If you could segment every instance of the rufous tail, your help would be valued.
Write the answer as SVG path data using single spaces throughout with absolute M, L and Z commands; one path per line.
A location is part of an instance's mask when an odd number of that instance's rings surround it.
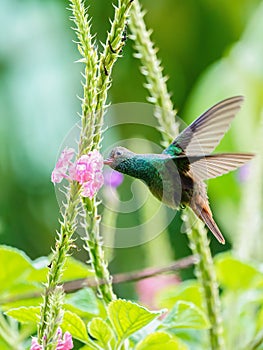
M 198 203 L 194 203 L 194 205 L 191 205 L 192 210 L 193 210 L 198 217 L 205 223 L 210 230 L 220 243 L 225 244 L 225 240 L 221 232 L 213 218 L 212 215 L 210 208 L 208 203 L 201 203 L 204 205 L 200 206 Z

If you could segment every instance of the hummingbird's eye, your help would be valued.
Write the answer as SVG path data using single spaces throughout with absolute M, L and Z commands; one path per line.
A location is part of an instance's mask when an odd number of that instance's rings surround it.
M 124 153 L 120 150 L 117 150 L 115 153 L 115 156 L 120 156 Z

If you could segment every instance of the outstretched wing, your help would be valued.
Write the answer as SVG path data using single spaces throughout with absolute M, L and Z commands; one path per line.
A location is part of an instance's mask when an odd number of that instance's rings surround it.
M 191 155 L 195 155 L 210 154 L 219 143 L 223 136 L 229 128 L 231 122 L 239 110 L 244 99 L 242 96 L 236 96 L 224 100 L 215 105 L 204 113 L 178 135 L 171 145 L 163 151 L 164 154 L 168 154 L 174 156 L 182 154 Z
M 254 154 L 246 154 L 224 153 L 222 154 L 208 155 L 204 157 L 189 157 L 190 167 L 195 177 L 199 180 L 205 180 L 217 177 L 227 173 L 243 165 L 254 157 Z

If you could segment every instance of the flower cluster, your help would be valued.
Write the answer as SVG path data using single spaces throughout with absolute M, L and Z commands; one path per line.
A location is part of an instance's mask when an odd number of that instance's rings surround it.
M 82 155 L 79 159 L 74 162 L 71 161 L 74 155 L 74 149 L 70 148 L 65 148 L 62 152 L 51 175 L 51 181 L 54 183 L 60 183 L 64 178 L 68 180 L 74 180 L 78 182 L 82 185 L 82 196 L 92 198 L 95 194 L 101 187 L 104 181 L 102 171 L 103 163 L 103 159 L 100 153 L 96 150 L 91 151 L 86 155 Z
M 69 350 L 73 349 L 73 343 L 71 334 L 69 332 L 65 332 L 63 339 L 62 336 L 62 332 L 61 328 L 58 328 L 57 335 L 57 343 L 56 350 Z M 34 337 L 32 339 L 32 344 L 30 348 L 30 350 L 43 350 L 43 346 L 39 344 L 37 339 L 38 338 Z

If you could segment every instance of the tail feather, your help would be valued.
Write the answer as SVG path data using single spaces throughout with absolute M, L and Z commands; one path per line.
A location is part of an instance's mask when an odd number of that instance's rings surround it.
M 210 230 L 220 243 L 225 244 L 225 240 L 221 232 L 213 218 L 212 215 L 211 211 L 208 204 L 207 205 L 200 207 L 197 205 L 191 206 L 196 215 L 205 223 Z
M 201 216 L 199 216 L 202 220 L 208 227 L 210 230 L 220 243 L 225 244 L 225 240 L 222 234 L 213 218 L 207 211 L 203 210 L 202 210 L 199 215 Z

